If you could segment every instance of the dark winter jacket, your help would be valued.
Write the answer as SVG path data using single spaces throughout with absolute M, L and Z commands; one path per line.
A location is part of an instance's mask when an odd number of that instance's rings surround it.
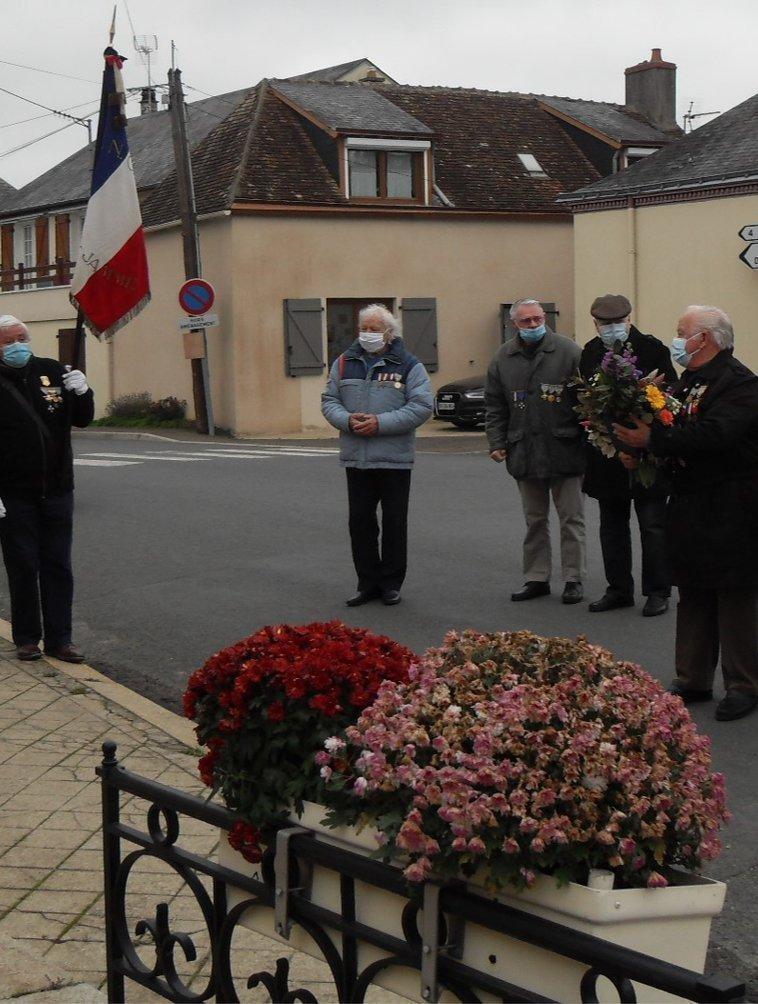
M 582 434 L 574 407 L 576 400 L 572 384 L 577 372 L 580 349 L 572 340 L 548 330 L 532 354 L 517 335 L 502 346 L 489 366 L 485 383 L 486 428 L 490 451 L 505 449 L 508 472 L 516 479 L 544 479 L 581 475 L 585 463 Z
M 587 464 L 583 486 L 584 492 L 591 497 L 602 500 L 621 499 L 634 497 L 663 498 L 668 494 L 669 486 L 665 473 L 661 472 L 653 485 L 647 490 L 637 483 L 632 483 L 628 472 L 617 458 L 605 458 L 597 448 L 586 442 Z M 632 325 L 625 347 L 629 347 L 637 359 L 636 367 L 645 376 L 657 369 L 665 378 L 665 387 L 677 380 L 668 347 L 655 337 L 642 333 Z M 584 346 L 579 365 L 580 374 L 587 380 L 599 370 L 607 349 L 597 335 Z
M 675 425 L 669 429 L 655 422 L 651 432 L 650 449 L 654 454 L 672 459 L 673 481 L 667 511 L 667 541 L 675 584 L 699 588 L 731 589 L 758 588 L 758 384 L 758 377 L 732 356 L 732 350 L 724 350 L 702 368 L 685 372 L 673 391 L 685 404 Z
M 73 461 L 71 443 L 71 426 L 85 427 L 92 421 L 94 414 L 94 398 L 91 390 L 80 396 L 66 390 L 62 378 L 65 370 L 57 360 L 33 357 L 24 368 L 13 368 L 0 363 L 0 499 L 9 494 L 36 498 L 73 489 Z M 39 424 L 8 388 L 10 383 L 29 403 L 39 418 Z

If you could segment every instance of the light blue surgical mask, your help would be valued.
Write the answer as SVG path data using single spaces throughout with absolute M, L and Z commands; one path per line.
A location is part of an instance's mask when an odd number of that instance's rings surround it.
M 13 368 L 21 368 L 26 365 L 33 354 L 29 342 L 14 342 L 5 346 L 2 350 L 2 361 Z
M 681 337 L 675 337 L 672 341 L 670 349 L 671 355 L 674 361 L 679 365 L 686 368 L 695 354 L 701 350 L 704 346 L 702 345 L 692 353 L 686 351 L 686 347 L 689 340 Z
M 528 343 L 535 343 L 541 340 L 546 335 L 546 326 L 543 324 L 537 328 L 525 329 L 518 328 L 519 334 L 522 340 Z
M 623 342 L 627 340 L 628 335 L 626 323 L 622 322 L 615 322 L 598 326 L 598 334 L 606 348 L 612 349 L 618 340 Z

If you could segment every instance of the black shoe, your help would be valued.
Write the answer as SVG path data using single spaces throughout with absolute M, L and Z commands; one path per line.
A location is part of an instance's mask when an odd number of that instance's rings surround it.
M 675 679 L 668 688 L 668 693 L 680 697 L 685 704 L 711 701 L 713 697 L 712 689 L 690 689 L 682 686 Z
M 31 643 L 27 644 L 17 646 L 16 654 L 17 658 L 22 661 L 35 661 L 41 658 L 42 653 L 36 644 Z
M 548 582 L 536 581 L 527 581 L 521 589 L 511 594 L 511 601 L 524 601 L 550 594 L 550 586 Z
M 401 601 L 400 591 L 395 589 L 390 589 L 388 590 L 384 590 L 381 595 L 382 601 L 385 605 L 398 605 Z
M 581 602 L 584 596 L 583 589 L 581 582 L 572 581 L 566 583 L 562 595 L 562 602 L 565 604 L 573 604 Z
M 642 611 L 642 615 L 646 617 L 652 617 L 660 615 L 666 612 L 669 608 L 669 598 L 655 595 L 648 596 Z
M 754 710 L 758 704 L 758 696 L 740 690 L 730 689 L 717 706 L 715 713 L 716 720 L 723 721 L 731 721 L 745 716 Z
M 624 608 L 634 606 L 634 597 L 619 593 L 612 590 L 607 590 L 603 597 L 597 601 L 591 602 L 588 607 L 590 612 L 604 612 L 620 608 Z
M 380 597 L 380 592 L 376 589 L 370 589 L 368 590 L 360 590 L 353 596 L 346 600 L 346 605 L 349 607 L 355 607 L 360 606 Z

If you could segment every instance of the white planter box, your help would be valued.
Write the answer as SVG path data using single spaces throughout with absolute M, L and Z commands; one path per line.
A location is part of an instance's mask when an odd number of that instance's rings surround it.
M 471 882 L 471 891 L 535 915 L 697 972 L 703 972 L 712 918 L 722 911 L 726 890 L 725 883 L 682 873 L 682 884 L 660 889 L 594 889 L 572 883 L 560 888 L 549 876 L 539 877 L 532 889 L 494 895 Z M 471 967 L 559 1001 L 579 1000 L 579 983 L 587 967 L 525 943 L 468 923 L 461 962 Z M 404 940 L 400 919 L 406 899 L 356 881 L 356 919 Z M 319 824 L 325 809 L 308 802 L 302 817 L 295 822 L 316 832 L 320 839 L 357 853 L 367 853 L 377 846 L 373 831 L 356 832 L 351 828 L 329 829 Z M 321 953 L 306 933 L 295 924 L 288 942 L 274 934 L 274 911 L 262 908 L 246 912 L 243 924 L 294 949 L 322 958 Z M 335 872 L 314 868 L 311 901 L 340 912 L 339 883 Z M 380 975 L 376 984 L 421 1002 L 419 973 L 395 968 Z M 257 869 L 231 848 L 222 832 L 220 864 L 251 875 Z M 636 985 L 638 1001 L 669 1002 L 682 999 Z M 370 946 L 359 946 L 359 970 L 386 954 Z M 600 1001 L 618 1001 L 616 990 L 602 979 L 597 986 Z M 240 890 L 229 890 L 230 908 L 247 896 Z

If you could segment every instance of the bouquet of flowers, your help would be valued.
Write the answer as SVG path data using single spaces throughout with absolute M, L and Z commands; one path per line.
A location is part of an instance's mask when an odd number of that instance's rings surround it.
M 342 737 L 332 736 L 317 757 L 326 781 L 327 822 L 331 825 L 375 825 L 382 833 L 381 857 L 405 859 L 405 876 L 415 883 L 430 877 L 470 876 L 486 865 L 487 883 L 495 887 L 532 885 L 538 871 L 585 884 L 590 867 L 613 870 L 618 886 L 666 886 L 668 866 L 681 865 L 692 871 L 720 852 L 717 830 L 727 818 L 722 774 L 711 774 L 710 740 L 699 735 L 684 704 L 636 665 L 616 661 L 610 652 L 580 639 L 543 638 L 529 632 L 483 634 L 467 631 L 448 634 L 441 649 L 431 649 L 411 668 L 409 682 L 383 682 L 375 699 Z
M 199 762 L 200 777 L 208 786 L 220 791 L 227 805 L 244 817 L 230 832 L 230 843 L 250 861 L 261 860 L 261 841 L 291 807 L 301 812 L 303 799 L 321 800 L 323 781 L 314 756 L 330 735 L 355 722 L 363 709 L 371 702 L 383 681 L 402 682 L 407 679 L 409 666 L 415 657 L 411 651 L 388 638 L 335 621 L 301 626 L 266 626 L 248 638 L 217 653 L 191 676 L 184 698 L 185 715 L 197 723 L 197 739 L 209 749 Z
M 672 425 L 681 407 L 681 403 L 658 386 L 658 375 L 656 371 L 644 377 L 636 367 L 636 358 L 628 348 L 620 352 L 612 349 L 605 354 L 599 370 L 588 379 L 578 378 L 576 386 L 578 403 L 575 409 L 581 418 L 581 423 L 587 432 L 589 442 L 606 457 L 613 458 L 621 452 L 634 453 L 632 449 L 617 442 L 611 431 L 613 422 L 625 424 L 633 417 L 650 424 L 656 421 L 668 426 Z M 645 487 L 650 487 L 657 477 L 659 460 L 645 451 L 638 456 L 638 466 L 629 474 Z

